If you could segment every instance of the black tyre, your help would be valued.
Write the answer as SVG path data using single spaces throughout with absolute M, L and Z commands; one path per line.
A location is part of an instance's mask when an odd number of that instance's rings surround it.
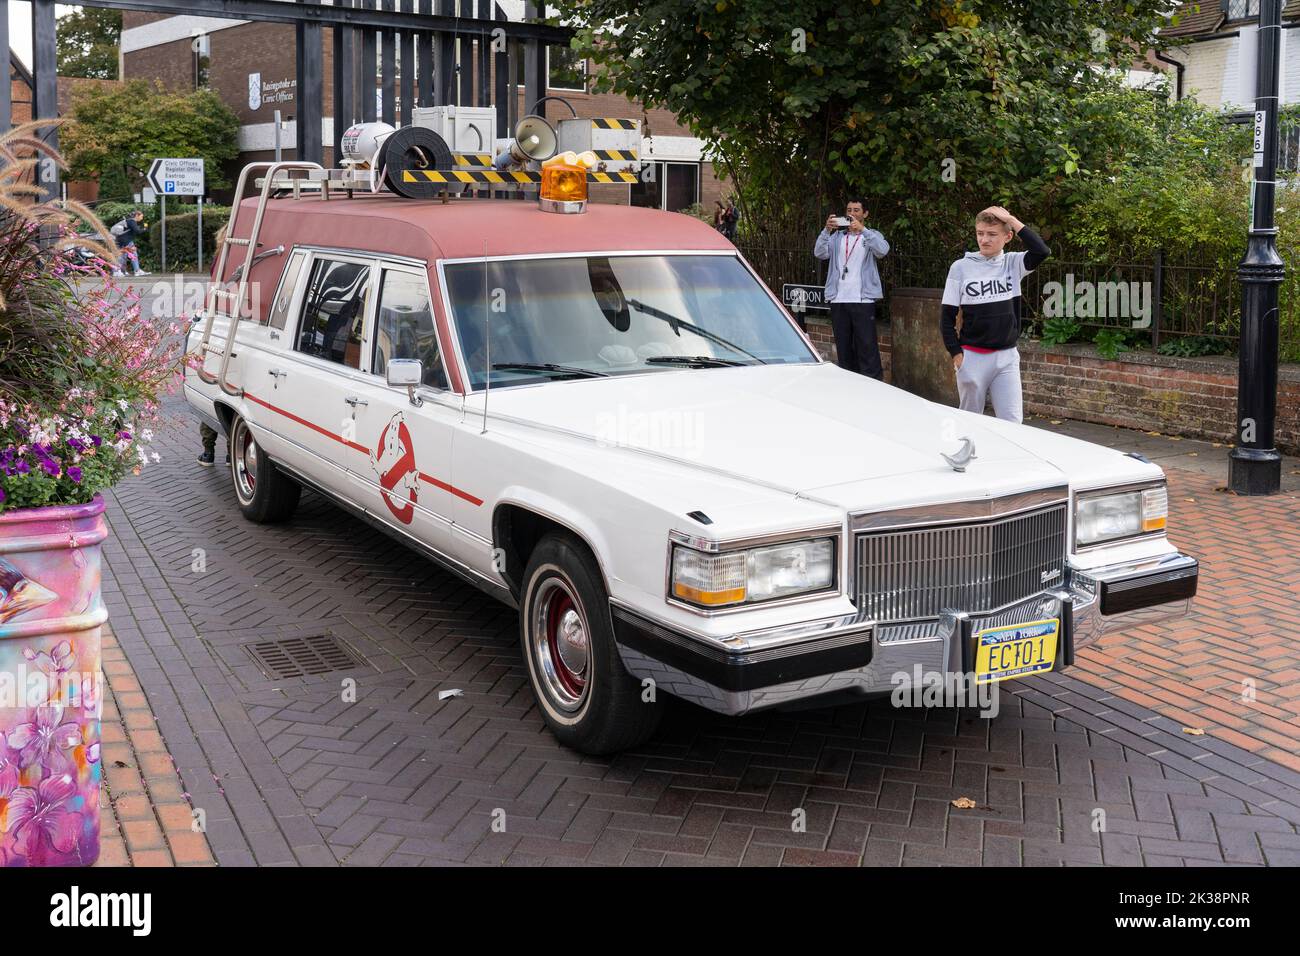
M 550 534 L 532 551 L 525 574 L 520 611 L 522 648 L 530 680 L 546 723 L 560 742 L 582 753 L 597 755 L 621 751 L 651 738 L 662 715 L 662 702 L 644 701 L 642 684 L 625 671 L 615 645 L 606 589 L 599 569 L 587 548 L 567 534 Z
M 287 520 L 296 510 L 301 491 L 300 484 L 278 470 L 270 459 L 263 453 L 246 421 L 236 414 L 231 423 L 229 433 L 229 450 L 231 474 L 240 509 L 245 517 L 257 523 L 274 523 Z

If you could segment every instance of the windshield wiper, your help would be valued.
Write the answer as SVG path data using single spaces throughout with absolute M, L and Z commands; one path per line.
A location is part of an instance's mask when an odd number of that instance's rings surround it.
M 608 373 L 587 369 L 551 363 L 495 363 L 490 367 L 494 370 L 503 370 L 534 371 L 554 373 L 556 378 L 566 377 L 575 378 L 609 377 Z
M 751 364 L 746 362 L 730 359 L 708 356 L 659 355 L 643 359 L 646 364 L 681 365 L 696 367 L 720 367 L 743 366 Z
M 676 334 L 680 335 L 680 329 L 684 328 L 735 352 L 746 356 L 761 364 L 767 364 L 764 360 L 754 355 L 741 347 L 719 335 L 668 312 L 656 308 L 630 297 L 627 301 L 629 306 L 640 312 L 665 321 Z

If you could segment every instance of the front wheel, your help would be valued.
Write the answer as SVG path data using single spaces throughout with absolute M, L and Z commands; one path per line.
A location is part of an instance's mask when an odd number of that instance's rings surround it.
M 624 668 L 614 641 L 608 598 L 598 566 L 586 548 L 569 535 L 553 534 L 544 538 L 532 552 L 526 571 L 520 612 L 522 648 L 532 686 L 547 725 L 561 743 L 585 754 L 606 754 L 630 748 L 653 736 L 663 709 Z
M 230 426 L 230 463 L 232 480 L 241 512 L 250 520 L 259 523 L 273 523 L 287 520 L 295 511 L 300 497 L 301 485 L 278 470 L 270 459 L 263 453 L 246 421 L 241 416 L 235 416 Z

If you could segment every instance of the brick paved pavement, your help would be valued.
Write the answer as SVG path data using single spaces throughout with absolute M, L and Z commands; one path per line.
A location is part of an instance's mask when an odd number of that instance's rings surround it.
M 106 690 L 102 713 L 101 762 L 105 778 L 100 792 L 101 846 L 97 866 L 134 866 L 213 865 L 214 861 L 203 834 L 195 829 L 191 806 L 183 793 L 178 774 L 153 723 L 147 700 L 110 628 L 104 628 L 102 643 Z
M 899 711 L 879 703 L 730 719 L 679 705 L 651 744 L 613 759 L 582 758 L 556 745 L 535 710 L 517 648 L 513 614 L 310 494 L 285 527 L 261 528 L 239 518 L 224 470 L 193 466 L 194 428 L 174 402 L 167 411 L 182 418 L 158 430 L 165 461 L 119 488 L 109 509 L 106 590 L 115 629 L 192 801 L 207 813 L 209 842 L 219 864 L 450 864 L 842 865 L 1300 864 L 1300 774 L 1268 754 L 1296 747 L 1261 737 L 1250 719 L 1241 740 L 1226 739 L 1228 705 L 1202 706 L 1185 691 L 1173 705 L 1154 690 L 1136 699 L 1144 673 L 1177 685 L 1182 677 L 1155 653 L 1108 665 L 1109 643 L 1072 672 L 1019 683 L 994 721 L 951 709 Z M 1259 701 L 1277 709 L 1288 677 L 1270 643 L 1223 636 L 1234 611 L 1295 573 L 1295 557 L 1281 573 L 1247 548 L 1206 562 L 1210 601 L 1198 620 L 1202 664 L 1258 646 Z M 353 671 L 271 681 L 244 648 L 252 641 L 319 633 L 342 639 L 362 660 Z M 1178 540 L 1202 556 L 1219 546 L 1196 520 Z M 1175 479 L 1175 495 L 1207 495 L 1191 477 Z M 1198 738 L 1182 733 L 1190 716 L 1208 731 Z M 802 830 L 791 828 L 796 809 L 807 816 Z M 961 796 L 975 801 L 971 810 L 951 806 Z M 1222 508 L 1248 507 L 1224 496 Z M 1104 813 L 1104 833 L 1091 826 Z
M 1300 460 L 1286 459 L 1281 496 L 1245 499 L 1226 491 L 1226 447 L 1099 426 L 1063 422 L 1057 430 L 1144 453 L 1167 468 L 1170 479 L 1171 535 L 1203 563 L 1194 616 L 1174 627 L 1147 627 L 1104 637 L 1097 648 L 1086 650 L 1076 675 L 1124 698 L 1153 708 L 1181 722 L 1300 772 L 1300 619 L 1293 610 L 1300 595 Z

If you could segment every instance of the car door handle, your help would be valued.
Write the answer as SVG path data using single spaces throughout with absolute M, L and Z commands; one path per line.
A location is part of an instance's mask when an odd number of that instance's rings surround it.
M 344 399 L 344 401 L 355 409 L 358 406 L 367 406 L 368 402 L 355 396 L 349 396 Z
M 267 373 L 278 380 L 279 378 L 287 375 L 287 372 L 285 370 L 277 369 L 270 369 Z

